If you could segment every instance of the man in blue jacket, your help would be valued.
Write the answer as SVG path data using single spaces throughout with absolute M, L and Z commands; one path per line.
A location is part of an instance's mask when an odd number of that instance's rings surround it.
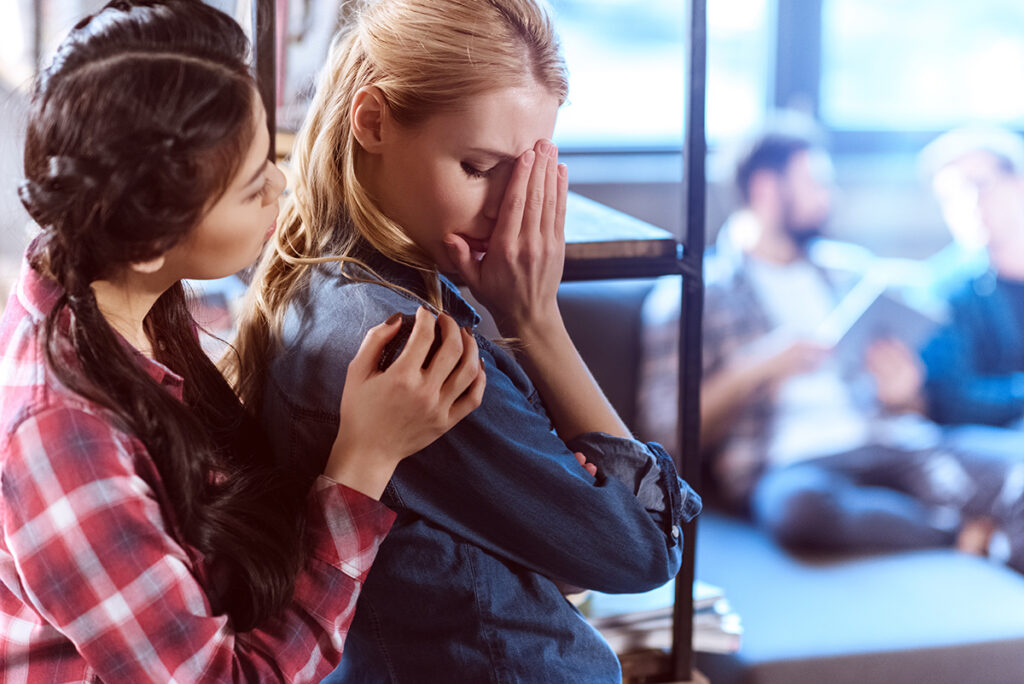
M 921 363 L 915 371 L 912 358 L 899 359 L 900 350 L 893 350 L 892 359 L 877 359 L 889 369 L 878 374 L 880 395 L 891 408 L 917 408 L 939 423 L 1015 426 L 1024 418 L 1024 140 L 1011 132 L 993 128 L 962 128 L 945 133 L 924 149 L 921 156 L 922 168 L 931 177 L 933 188 L 956 244 L 962 251 L 982 251 L 987 258 L 987 268 L 964 283 L 949 296 L 949 321 L 921 351 Z

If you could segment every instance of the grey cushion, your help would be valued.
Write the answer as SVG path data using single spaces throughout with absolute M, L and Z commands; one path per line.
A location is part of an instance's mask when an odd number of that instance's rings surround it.
M 563 318 L 577 348 L 600 386 L 627 426 L 636 431 L 636 389 L 639 381 L 641 313 L 642 302 L 654 283 L 654 279 L 625 279 L 621 280 L 564 283 L 559 290 L 559 305 Z
M 740 652 L 730 656 L 698 654 L 698 667 L 717 684 L 738 682 L 766 684 L 874 682 L 920 684 L 1006 684 L 1024 681 L 1024 577 L 999 565 L 947 549 L 825 558 L 797 557 L 782 550 L 747 522 L 710 511 L 701 516 L 698 533 L 697 576 L 724 588 L 733 607 L 741 616 L 745 632 Z

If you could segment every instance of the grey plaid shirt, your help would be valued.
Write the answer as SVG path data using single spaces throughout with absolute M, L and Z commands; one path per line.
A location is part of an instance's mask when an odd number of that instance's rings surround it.
M 746 272 L 749 257 L 722 239 L 705 259 L 705 295 L 703 329 L 703 376 L 709 377 L 735 360 L 748 345 L 770 333 L 775 327 Z M 662 443 L 674 455 L 678 450 L 676 433 L 678 385 L 679 284 L 677 278 L 664 278 L 656 285 L 644 305 L 643 360 L 638 400 L 641 433 L 645 438 Z M 729 433 L 721 443 L 705 449 L 711 459 L 711 467 L 719 492 L 727 504 L 744 508 L 748 496 L 766 466 L 775 415 L 775 399 L 770 393 L 762 393 L 738 408 Z M 811 249 L 811 260 L 838 293 L 848 289 L 855 276 L 869 258 L 860 247 L 822 240 L 822 248 Z

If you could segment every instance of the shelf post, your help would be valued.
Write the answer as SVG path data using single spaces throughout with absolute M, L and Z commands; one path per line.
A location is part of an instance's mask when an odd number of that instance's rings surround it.
M 677 425 L 680 475 L 699 492 L 701 471 L 699 438 L 700 418 L 699 394 L 702 368 L 702 328 L 703 294 L 702 263 L 705 239 L 705 168 L 706 148 L 705 125 L 706 61 L 706 0 L 689 0 L 688 51 L 686 69 L 688 87 L 684 89 L 685 135 L 683 150 L 683 176 L 685 243 L 682 259 L 682 288 L 679 339 L 679 415 Z M 675 681 L 689 681 L 693 678 L 694 664 L 692 644 L 692 586 L 694 581 L 697 525 L 693 521 L 683 527 L 684 550 L 682 567 L 676 578 L 671 661 L 672 676 Z

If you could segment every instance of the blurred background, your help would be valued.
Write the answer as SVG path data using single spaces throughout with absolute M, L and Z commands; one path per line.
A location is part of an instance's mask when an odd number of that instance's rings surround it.
M 707 128 L 709 147 L 708 231 L 713 235 L 735 202 L 728 173 L 730 146 L 780 108 L 798 109 L 816 118 L 826 132 L 836 168 L 837 204 L 828 232 L 886 255 L 924 257 L 950 241 L 932 197 L 917 173 L 916 154 L 924 144 L 946 129 L 970 122 L 988 122 L 1024 130 L 1024 10 L 1020 0 L 900 0 L 708 0 Z M 552 0 L 572 78 L 570 100 L 561 114 L 555 138 L 568 162 L 574 190 L 681 234 L 681 153 L 684 116 L 685 0 Z M 80 17 L 104 4 L 96 0 L 6 0 L 0 7 L 0 264 L 6 274 L 25 243 L 27 217 L 16 198 L 25 97 L 35 70 L 50 60 L 55 44 Z M 278 0 L 278 13 L 281 36 L 278 121 L 285 128 L 297 126 L 339 16 L 337 0 Z M 252 11 L 248 0 L 221 0 L 215 3 L 246 24 Z

